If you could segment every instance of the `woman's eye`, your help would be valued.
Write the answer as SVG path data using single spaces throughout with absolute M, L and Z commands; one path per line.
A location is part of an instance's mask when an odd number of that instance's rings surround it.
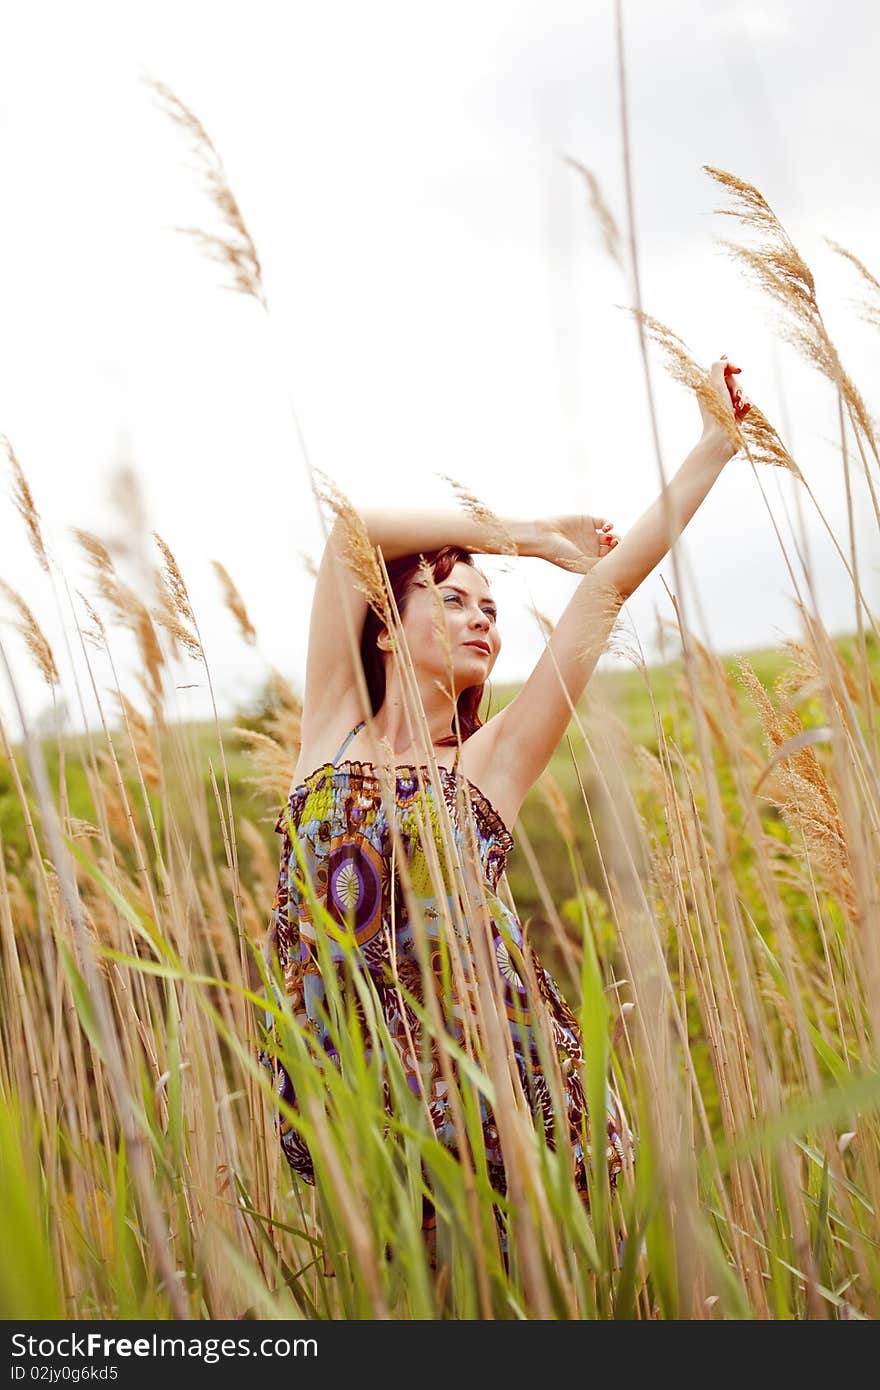
M 449 603 L 454 603 L 464 607 L 462 596 L 454 593 L 444 594 L 444 602 Z M 494 608 L 487 606 L 482 609 L 485 615 L 493 622 L 497 622 L 497 612 Z

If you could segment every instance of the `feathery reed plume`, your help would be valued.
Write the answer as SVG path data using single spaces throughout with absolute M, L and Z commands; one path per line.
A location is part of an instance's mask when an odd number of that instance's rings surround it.
M 277 877 L 278 866 L 275 856 L 269 853 L 264 836 L 248 817 L 242 816 L 238 822 L 237 832 L 248 848 L 251 858 L 251 871 L 249 877 L 266 888 L 271 896 Z M 260 932 L 264 925 L 261 914 Z
M 545 636 L 549 638 L 555 629 L 555 623 L 545 614 L 533 605 L 527 605 L 527 610 L 536 620 Z
M 191 655 L 194 659 L 204 661 L 204 655 L 201 645 L 196 637 L 188 631 L 180 621 L 176 613 L 169 595 L 165 596 L 160 606 L 152 610 L 153 616 L 160 625 L 173 639 L 176 655 L 181 647 Z
M 303 551 L 298 551 L 299 557 L 304 570 L 313 579 L 317 579 L 318 568 L 314 560 L 310 555 Z
M 753 462 L 785 468 L 801 479 L 801 472 L 776 431 L 767 418 L 753 402 L 747 417 L 738 422 L 732 412 L 726 409 L 706 372 L 694 361 L 684 341 L 662 322 L 643 312 L 632 310 L 633 314 L 640 319 L 650 340 L 660 348 L 666 369 L 673 378 L 693 391 L 713 417 L 723 428 L 738 449 L 745 448 Z
M 811 861 L 823 873 L 832 892 L 839 898 L 853 921 L 858 921 L 859 915 L 845 829 L 834 794 L 812 744 L 799 742 L 799 736 L 807 731 L 794 707 L 782 696 L 782 717 L 777 711 L 767 691 L 749 662 L 739 657 L 737 667 L 742 684 L 751 696 L 757 710 L 769 752 L 774 755 L 787 746 L 783 759 L 767 768 L 768 773 L 772 770 L 773 780 L 763 794 L 778 808 L 787 824 L 793 829 L 802 832 L 809 847 Z
M 573 822 L 570 807 L 557 781 L 548 768 L 542 775 L 540 779 L 540 788 L 544 799 L 550 811 L 553 820 L 567 844 L 572 845 L 575 839 Z
M 298 748 L 300 740 L 302 707 L 302 702 L 290 684 L 280 672 L 273 668 L 270 672 L 269 679 L 270 696 L 274 701 L 271 714 L 265 723 L 272 733 L 277 731 L 289 746 Z
M 67 816 L 67 830 L 74 840 L 89 840 L 89 836 L 98 841 L 105 832 L 98 826 L 94 826 L 90 820 L 80 820 L 75 816 Z
M 164 563 L 158 575 L 161 600 L 160 607 L 153 610 L 153 614 L 159 623 L 194 657 L 204 663 L 205 659 L 187 589 L 175 557 L 166 543 L 157 532 L 153 531 L 153 536 L 163 555 Z M 197 630 L 192 633 L 186 624 Z
M 830 238 L 825 238 L 827 244 L 834 252 L 854 266 L 867 286 L 869 294 L 867 298 L 854 301 L 863 319 L 874 327 L 880 328 L 880 282 L 856 256 L 849 250 Z
M 198 228 L 180 227 L 174 229 L 194 238 L 203 251 L 227 270 L 230 279 L 225 287 L 251 296 L 265 309 L 267 305 L 258 254 L 237 202 L 228 183 L 222 160 L 207 132 L 197 117 L 169 87 L 157 79 L 145 78 L 165 112 L 188 139 L 204 189 L 219 215 L 225 234 L 220 236 Z
M 301 726 L 302 704 L 292 687 L 280 672 L 272 667 L 268 679 L 268 689 L 261 716 L 262 730 L 256 730 L 235 726 L 231 732 L 237 734 L 245 748 L 251 768 L 256 775 L 242 779 L 256 788 L 258 794 L 265 795 L 275 807 L 288 795 L 301 743 Z
M 439 474 L 440 479 L 449 485 L 463 509 L 486 529 L 488 541 L 494 552 L 511 555 L 517 555 L 518 551 L 513 537 L 498 517 L 463 485 L 447 475 Z
M 83 603 L 89 616 L 91 627 L 80 627 L 83 638 L 95 647 L 100 648 L 106 644 L 106 630 L 102 619 L 88 599 L 79 589 L 74 590 Z
M 106 546 L 94 534 L 79 528 L 71 527 L 71 532 L 83 550 L 95 570 L 100 574 L 111 575 L 115 577 L 115 567 L 111 556 Z
M 250 764 L 257 771 L 257 776 L 241 776 L 242 783 L 253 786 L 259 793 L 268 797 L 275 807 L 286 796 L 292 779 L 297 753 L 264 732 L 233 725 L 231 732 L 238 736 L 247 752 Z
M 154 571 L 155 585 L 158 596 L 158 606 L 152 610 L 153 616 L 170 638 L 171 652 L 175 659 L 180 659 L 183 653 L 187 652 L 197 660 L 202 658 L 201 647 L 180 621 L 171 596 L 162 583 L 158 569 Z
M 237 620 L 243 640 L 250 645 L 255 645 L 257 636 L 256 631 L 250 620 L 243 600 L 238 590 L 227 571 L 221 562 L 215 560 L 211 563 L 221 583 L 225 604 Z
M 163 555 L 164 563 L 162 579 L 174 606 L 184 620 L 195 627 L 195 619 L 184 580 L 174 556 L 167 544 L 157 532 L 153 531 L 153 536 Z
M 563 161 L 576 171 L 584 181 L 589 209 L 597 224 L 605 250 L 618 267 L 623 270 L 623 258 L 621 248 L 621 235 L 616 222 L 604 199 L 598 182 L 592 170 L 569 156 L 562 156 Z
M 732 444 L 739 450 L 745 445 L 743 435 L 734 414 L 725 407 L 707 373 L 695 362 L 683 340 L 661 321 L 643 311 L 634 308 L 629 311 L 642 325 L 649 340 L 661 350 L 665 367 L 672 378 L 693 391 L 712 417 L 728 435 Z
M 717 209 L 720 214 L 732 217 L 758 237 L 756 246 L 742 246 L 725 240 L 721 244 L 727 252 L 783 311 L 780 333 L 841 392 L 852 418 L 877 456 L 877 445 L 872 422 L 859 391 L 846 372 L 826 328 L 818 305 L 813 276 L 782 224 L 758 190 L 752 185 L 728 172 L 704 164 L 704 171 L 731 197 L 732 207 Z
M 51 687 L 60 686 L 60 677 L 51 647 L 28 605 L 14 589 L 0 578 L 0 589 L 19 612 L 21 621 L 16 625 L 47 684 Z
M 339 526 L 346 559 L 358 588 L 376 613 L 391 630 L 391 624 L 384 582 L 375 551 L 362 518 L 339 487 L 325 473 L 314 469 L 315 489 L 318 500 L 330 508 Z
M 29 485 L 10 441 L 5 435 L 0 434 L 0 445 L 6 453 L 14 477 L 13 502 L 25 523 L 35 555 L 43 570 L 49 573 L 49 562 L 42 536 L 39 514 L 36 508 Z
M 142 566 L 144 562 L 144 541 L 149 529 L 148 522 L 148 511 L 140 478 L 135 468 L 128 462 L 123 462 L 114 469 L 108 484 L 108 498 L 118 518 L 117 529 L 108 540 L 108 545 L 117 556 Z
M 788 451 L 774 427 L 756 404 L 752 401 L 751 408 L 740 426 L 747 442 L 747 452 L 753 462 L 784 468 L 803 482 L 803 476 L 797 464 Z

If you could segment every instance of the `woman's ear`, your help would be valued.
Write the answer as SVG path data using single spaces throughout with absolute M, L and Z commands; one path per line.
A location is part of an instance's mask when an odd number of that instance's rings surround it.
M 383 625 L 380 630 L 377 636 L 376 643 L 379 650 L 386 652 L 390 652 L 395 650 L 395 644 L 388 631 L 387 627 Z

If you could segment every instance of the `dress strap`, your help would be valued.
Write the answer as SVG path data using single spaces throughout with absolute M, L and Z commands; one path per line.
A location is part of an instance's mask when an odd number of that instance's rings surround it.
M 347 734 L 343 742 L 332 761 L 334 765 L 338 763 L 344 751 L 355 736 L 365 725 L 366 721 L 362 720 Z

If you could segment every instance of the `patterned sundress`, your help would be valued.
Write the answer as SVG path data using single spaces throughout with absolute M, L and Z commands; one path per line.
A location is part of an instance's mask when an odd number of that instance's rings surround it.
M 291 792 L 273 827 L 282 839 L 279 874 L 266 943 L 266 961 L 277 997 L 273 968 L 276 964 L 294 1019 L 331 1058 L 336 1054 L 322 1011 L 326 993 L 315 948 L 316 928 L 294 845 L 295 838 L 316 899 L 338 923 L 353 926 L 360 962 L 370 973 L 394 1044 L 414 1092 L 425 1085 L 420 1022 L 392 980 L 391 950 L 398 979 L 414 998 L 422 1001 L 421 970 L 405 898 L 392 864 L 393 834 L 374 764 L 339 759 L 363 722 L 350 731 L 333 761 L 315 770 Z M 495 961 L 502 978 L 513 1047 L 525 1095 L 553 1147 L 553 1103 L 537 1050 L 526 985 L 512 962 L 505 935 L 522 951 L 524 937 L 518 918 L 497 892 L 514 840 L 491 801 L 465 777 L 486 902 L 491 916 Z M 442 841 L 432 783 L 425 767 L 398 766 L 396 772 L 394 816 L 407 859 L 411 893 L 417 898 L 428 938 L 438 935 L 440 912 L 419 827 L 429 823 L 441 856 Z M 590 1144 L 584 1154 L 582 1123 L 586 1110 L 582 1079 L 583 1053 L 579 1027 L 559 988 L 529 943 L 526 947 L 548 1015 L 560 1071 L 577 1187 L 585 1201 Z M 632 1155 L 632 1135 L 610 1086 L 606 1119 L 608 1176 L 612 1188 L 623 1166 L 624 1144 Z M 289 1167 L 311 1185 L 316 1181 L 312 1157 L 303 1138 L 279 1109 L 274 1120 Z M 446 1092 L 434 1045 L 428 1105 L 437 1137 L 456 1147 Z M 480 1093 L 482 1129 L 489 1178 L 501 1193 L 506 1192 L 506 1177 L 495 1119 Z M 457 765 L 438 768 L 442 793 L 459 846 L 461 839 Z M 276 1093 L 296 1110 L 296 1091 L 282 1062 L 262 1048 L 259 1057 L 273 1074 Z M 331 959 L 340 961 L 340 981 L 343 985 L 342 946 L 327 939 Z M 273 1015 L 266 1014 L 267 1031 L 273 1035 Z

